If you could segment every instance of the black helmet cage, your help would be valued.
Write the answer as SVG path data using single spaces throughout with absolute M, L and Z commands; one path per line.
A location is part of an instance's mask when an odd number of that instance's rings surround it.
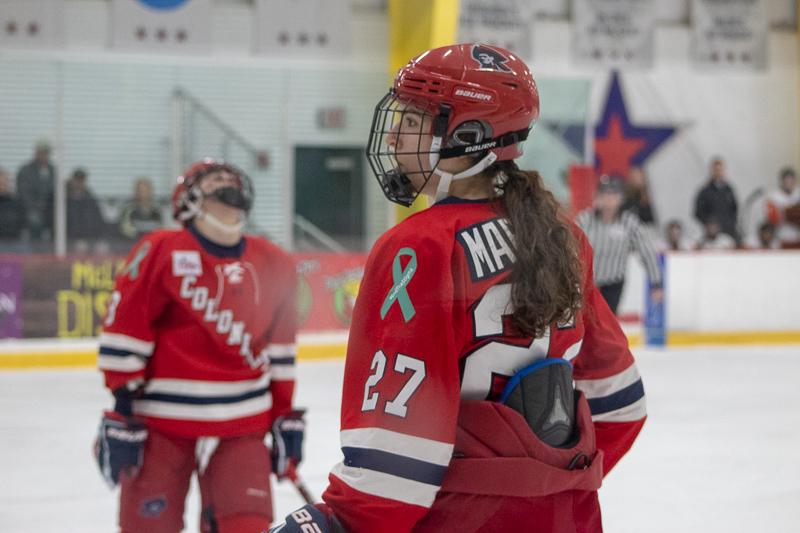
M 515 132 L 492 140 L 492 127 L 485 122 L 477 120 L 466 121 L 456 126 L 448 137 L 448 132 L 452 109 L 445 103 L 440 104 L 424 101 L 399 99 L 393 89 L 381 99 L 375 109 L 366 154 L 371 167 L 385 195 L 390 201 L 406 206 L 410 206 L 435 172 L 440 160 L 468 155 L 474 159 L 482 159 L 489 152 L 480 145 L 487 141 L 498 141 L 490 146 L 503 146 L 511 142 L 517 142 L 527 137 L 527 132 Z M 407 128 L 401 127 L 404 136 L 417 135 L 418 139 L 415 147 L 409 151 L 399 152 L 385 141 L 398 133 L 397 125 L 402 124 L 406 114 L 411 113 L 421 116 L 419 131 L 413 133 Z M 417 155 L 418 170 L 400 169 L 396 155 Z M 428 134 L 440 139 L 440 144 L 422 150 L 422 137 Z M 429 171 L 424 171 L 424 157 L 429 161 L 431 154 L 437 154 L 436 163 Z M 423 178 L 420 188 L 415 188 L 408 174 L 420 174 Z M 426 117 L 430 119 L 430 131 L 424 131 Z
M 430 179 L 438 165 L 440 151 L 438 147 L 422 147 L 423 136 L 429 134 L 444 139 L 446 137 L 450 109 L 444 105 L 437 107 L 434 103 L 400 100 L 392 90 L 383 97 L 375 108 L 367 146 L 366 155 L 375 176 L 385 195 L 390 201 L 406 206 L 410 206 Z M 392 135 L 398 135 L 398 126 L 404 136 L 417 135 L 416 146 L 403 145 L 404 152 L 398 152 L 395 147 L 386 142 Z M 416 155 L 418 165 L 417 169 L 400 169 L 397 155 Z M 420 115 L 420 126 L 417 132 L 411 131 L 403 125 L 407 114 Z M 437 154 L 436 163 L 430 170 L 425 171 L 426 163 L 432 154 Z M 423 178 L 418 188 L 414 185 L 408 175 L 420 174 Z M 431 120 L 431 131 L 424 131 L 426 116 Z

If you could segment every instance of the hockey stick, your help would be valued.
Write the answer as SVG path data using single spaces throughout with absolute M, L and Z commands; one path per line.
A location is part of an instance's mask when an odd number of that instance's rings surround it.
M 296 469 L 294 462 L 290 462 L 287 469 L 286 476 L 292 483 L 295 488 L 307 504 L 314 505 L 315 500 L 310 491 L 300 477 Z

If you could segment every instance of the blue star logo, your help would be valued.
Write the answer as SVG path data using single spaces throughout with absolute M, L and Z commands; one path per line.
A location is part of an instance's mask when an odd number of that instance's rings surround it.
M 605 106 L 599 122 L 595 128 L 595 168 L 599 174 L 607 174 L 626 175 L 630 166 L 643 166 L 647 160 L 651 156 L 677 131 L 676 127 L 666 125 L 652 126 L 636 125 L 632 124 L 625 105 L 618 72 L 613 71 Z

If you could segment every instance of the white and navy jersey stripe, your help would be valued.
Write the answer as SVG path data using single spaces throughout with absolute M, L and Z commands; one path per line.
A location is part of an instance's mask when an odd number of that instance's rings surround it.
M 116 333 L 103 332 L 100 336 L 99 345 L 98 365 L 100 369 L 105 371 L 136 372 L 144 369 L 154 348 L 154 343 L 125 335 Z
M 661 273 L 658 263 L 656 251 L 652 240 L 637 216 L 626 211 L 609 223 L 605 222 L 592 210 L 585 210 L 578 215 L 577 223 L 582 228 L 593 248 L 593 258 L 594 280 L 597 285 L 606 285 L 624 281 L 629 253 L 635 250 L 641 258 L 651 283 L 659 286 L 662 282 Z
M 606 378 L 585 380 L 575 380 L 576 388 L 584 392 L 589 404 L 592 415 L 593 421 L 629 422 L 639 420 L 646 416 L 646 401 L 643 385 L 636 364 L 632 365 L 622 372 Z
M 295 376 L 296 344 L 268 344 L 264 350 L 270 362 L 271 374 L 272 379 L 277 381 L 294 380 Z
M 440 487 L 452 455 L 453 445 L 434 440 L 417 437 L 379 428 L 342 429 L 341 440 L 344 461 L 335 467 L 331 473 L 350 487 L 361 492 L 410 504 L 426 507 L 431 506 Z
M 134 401 L 134 412 L 141 415 L 160 418 L 216 422 L 256 415 L 270 409 L 272 405 L 269 389 L 270 377 L 266 374 L 257 379 L 232 382 L 219 382 L 179 379 L 152 379 L 146 383 L 142 397 Z

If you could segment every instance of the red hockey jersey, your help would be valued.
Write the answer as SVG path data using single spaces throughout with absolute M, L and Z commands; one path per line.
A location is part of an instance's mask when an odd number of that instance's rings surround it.
M 271 426 L 272 417 L 290 409 L 294 387 L 296 320 L 296 275 L 293 260 L 278 247 L 261 238 L 245 236 L 237 246 L 223 247 L 208 240 L 191 227 L 179 231 L 165 230 L 148 234 L 134 247 L 122 272 L 117 278 L 101 334 L 98 363 L 105 376 L 106 384 L 111 391 L 131 382 L 142 387 L 142 395 L 134 401 L 134 412 L 158 431 L 189 437 L 210 436 L 225 437 L 265 431 Z
M 645 404 L 643 387 L 624 334 L 592 282 L 591 247 L 577 227 L 583 264 L 587 267 L 583 284 L 584 306 L 572 324 L 553 325 L 543 338 L 513 336 L 508 327 L 510 285 L 507 278 L 515 262 L 508 225 L 493 202 L 446 199 L 398 224 L 377 242 L 369 257 L 353 315 L 345 371 L 340 439 L 344 461 L 333 469 L 323 500 L 349 531 L 408 532 L 429 512 L 445 477 L 454 449 L 460 402 L 467 400 L 496 400 L 511 374 L 541 358 L 565 358 L 573 363 L 575 383 L 588 399 L 596 437 L 596 447 L 603 452 L 605 473 L 628 450 L 644 422 Z

